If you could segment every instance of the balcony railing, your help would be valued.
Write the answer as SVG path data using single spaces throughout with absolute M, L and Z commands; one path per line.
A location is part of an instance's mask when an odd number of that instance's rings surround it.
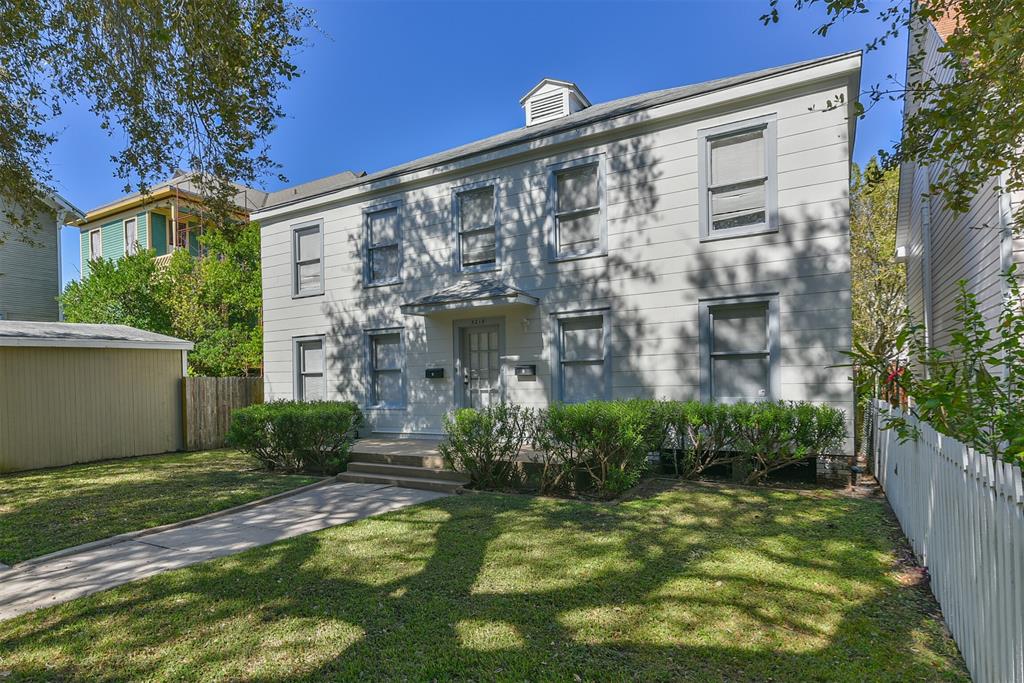
M 173 252 L 164 255 L 156 256 L 154 260 L 157 270 L 163 270 L 168 267 L 170 261 L 173 256 Z

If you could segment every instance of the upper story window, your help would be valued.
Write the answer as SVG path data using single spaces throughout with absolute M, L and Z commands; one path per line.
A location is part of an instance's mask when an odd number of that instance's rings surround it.
M 310 224 L 305 224 L 293 227 L 292 232 L 292 262 L 293 296 L 299 297 L 324 294 L 323 233 L 323 221 L 317 221 Z
M 294 345 L 295 391 L 296 399 L 302 401 L 326 400 L 326 386 L 324 378 L 324 344 L 325 338 L 321 336 L 297 338 Z
M 557 329 L 558 379 L 559 399 L 569 404 L 594 400 L 607 400 L 611 394 L 611 369 L 609 357 L 609 329 L 607 312 L 598 311 L 562 315 L 557 318 Z
M 777 199 L 775 118 L 773 116 L 699 131 L 700 226 L 702 239 L 713 239 L 773 231 L 777 228 L 776 205 Z
M 458 267 L 462 270 L 488 270 L 497 267 L 498 233 L 497 209 L 494 184 L 480 187 L 461 188 L 455 191 L 454 200 L 454 212 L 456 223 Z
M 368 403 L 370 407 L 383 408 L 400 408 L 405 406 L 405 375 L 404 348 L 400 329 L 388 329 L 367 332 L 369 370 L 370 374 Z
M 89 232 L 89 260 L 95 260 L 102 257 L 102 238 L 100 229 L 96 229 Z
M 137 218 L 130 218 L 125 220 L 123 225 L 124 229 L 124 235 L 125 251 L 126 255 L 133 255 L 138 253 L 139 244 L 138 239 Z
M 551 211 L 553 222 L 551 238 L 553 257 L 557 260 L 602 255 L 607 254 L 607 230 L 605 210 L 603 157 L 598 156 L 550 166 Z
M 400 202 L 395 201 L 364 210 L 366 241 L 366 254 L 364 276 L 364 282 L 368 285 L 382 285 L 398 283 L 401 279 L 402 256 L 401 245 Z
M 738 299 L 704 302 L 700 303 L 702 360 L 704 371 L 702 378 L 702 391 L 705 400 L 728 403 L 777 399 L 779 381 L 778 298 L 772 295 L 764 297 L 747 297 Z

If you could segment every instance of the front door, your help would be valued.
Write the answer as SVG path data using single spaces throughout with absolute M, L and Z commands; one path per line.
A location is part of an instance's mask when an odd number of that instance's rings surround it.
M 484 325 L 462 328 L 460 339 L 463 393 L 462 407 L 475 408 L 483 408 L 500 401 L 500 376 L 499 325 Z

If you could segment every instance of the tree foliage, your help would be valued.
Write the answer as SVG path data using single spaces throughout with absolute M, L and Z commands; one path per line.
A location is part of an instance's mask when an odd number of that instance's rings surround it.
M 230 233 L 214 228 L 199 238 L 204 258 L 196 258 L 185 250 L 176 251 L 165 269 L 156 268 L 154 251 L 144 251 L 115 261 L 99 260 L 91 264 L 89 275 L 80 282 L 71 282 L 61 297 L 66 319 L 71 322 L 125 324 L 194 341 L 195 347 L 189 355 L 189 370 L 194 375 L 217 376 L 247 375 L 259 370 L 262 361 L 261 286 L 259 225 L 252 223 Z
M 30 232 L 31 212 L 45 209 L 43 198 L 54 182 L 46 151 L 57 138 L 50 125 L 69 101 L 86 102 L 104 130 L 124 138 L 124 149 L 111 158 L 126 190 L 146 188 L 178 167 L 191 168 L 212 209 L 226 214 L 229 199 L 236 191 L 230 180 L 251 184 L 274 166 L 264 142 L 283 113 L 277 95 L 299 72 L 292 60 L 296 50 L 304 43 L 303 29 L 312 25 L 311 11 L 280 0 L 11 0 L 0 4 L 0 204 L 27 208 L 29 217 L 13 213 L 9 217 L 20 236 Z
M 883 0 L 874 16 L 879 24 L 877 35 L 866 47 L 869 52 L 896 38 L 908 36 L 914 45 L 923 40 L 928 24 L 950 16 L 957 27 L 939 51 L 936 64 L 926 65 L 923 50 L 910 49 L 907 74 L 890 74 L 883 83 L 872 85 L 864 97 L 869 104 L 885 99 L 904 101 L 905 112 L 902 138 L 892 150 L 878 150 L 884 166 L 890 168 L 907 161 L 932 167 L 929 192 L 941 197 L 952 210 L 966 212 L 973 197 L 995 178 L 1006 192 L 1024 191 L 1024 164 L 1020 163 L 1024 137 L 1024 119 L 1020 108 L 1024 98 L 1024 0 L 929 0 L 917 4 L 902 0 Z M 866 0 L 791 0 L 795 10 L 822 11 L 825 17 L 816 32 L 823 37 L 839 22 L 873 13 Z M 769 0 L 769 10 L 761 19 L 767 24 L 781 20 L 780 0 Z M 1022 225 L 1020 207 L 1016 224 Z

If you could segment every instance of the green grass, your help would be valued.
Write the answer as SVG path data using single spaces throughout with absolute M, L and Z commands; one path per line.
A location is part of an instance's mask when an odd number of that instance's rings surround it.
M 895 563 L 900 534 L 880 502 L 825 492 L 778 491 L 694 485 L 614 506 L 494 494 L 454 496 L 194 566 L 0 623 L 0 669 L 12 680 L 382 680 L 901 681 L 968 680 L 954 644 L 944 633 L 932 598 Z
M 254 460 L 235 450 L 217 450 L 184 454 L 172 454 L 106 461 L 0 476 L 0 563 L 11 564 L 69 547 L 122 533 L 183 520 L 230 507 L 316 481 L 317 477 L 274 474 L 255 470 Z

